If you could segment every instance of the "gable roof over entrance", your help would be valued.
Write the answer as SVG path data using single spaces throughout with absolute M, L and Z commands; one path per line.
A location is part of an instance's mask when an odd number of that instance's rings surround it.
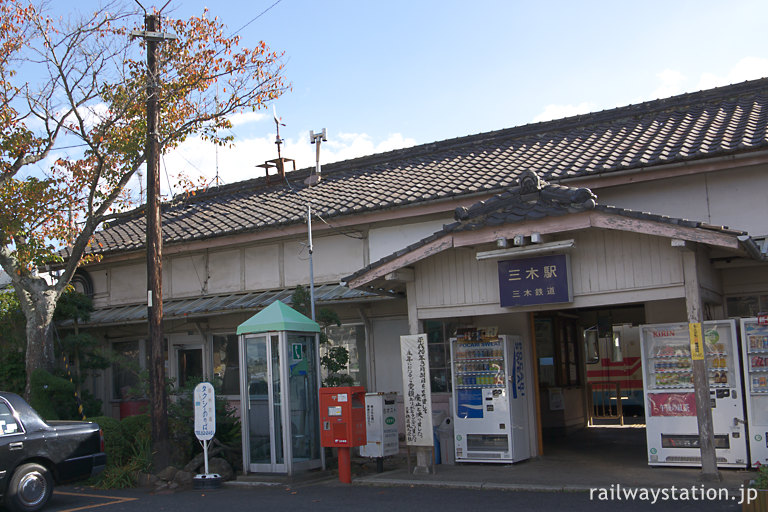
M 388 210 L 406 205 L 433 204 L 452 198 L 488 196 L 499 193 L 516 183 L 519 174 L 528 169 L 541 169 L 548 182 L 561 182 L 576 178 L 586 178 L 626 171 L 644 172 L 671 164 L 690 164 L 719 157 L 737 157 L 753 163 L 768 161 L 768 78 L 579 116 L 452 139 L 325 165 L 322 180 L 310 189 L 303 182 L 312 170 L 308 168 L 288 174 L 286 180 L 269 183 L 264 177 L 220 187 L 162 205 L 163 235 L 165 246 L 302 224 L 305 220 L 306 204 L 311 201 L 315 212 L 324 218 L 334 217 L 339 224 L 345 216 Z M 107 254 L 122 251 L 136 251 L 144 247 L 145 225 L 143 208 L 122 215 L 97 234 L 89 251 Z M 722 164 L 733 167 L 733 160 Z
M 422 240 L 387 256 L 344 278 L 348 287 L 374 290 L 391 288 L 397 279 L 391 276 L 396 271 L 447 249 L 492 243 L 500 239 L 511 239 L 516 235 L 530 236 L 534 233 L 541 235 L 550 235 L 590 228 L 610 229 L 635 232 L 704 244 L 738 255 L 764 261 L 765 257 L 745 232 L 699 222 L 597 204 L 597 197 L 588 188 L 576 188 L 552 184 L 543 181 L 534 173 L 529 171 L 520 176 L 520 185 L 509 189 L 485 201 L 478 202 L 469 208 L 460 207 L 455 210 L 456 221 Z

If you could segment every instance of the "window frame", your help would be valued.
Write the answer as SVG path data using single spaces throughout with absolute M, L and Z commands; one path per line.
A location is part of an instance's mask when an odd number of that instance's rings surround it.
M 207 345 L 207 349 L 210 363 L 209 373 L 212 379 L 216 377 L 215 366 L 215 338 L 233 336 L 236 348 L 236 356 L 235 360 L 237 371 L 237 394 L 230 394 L 222 393 L 222 396 L 229 400 L 235 399 L 239 399 L 241 395 L 241 390 L 242 370 L 240 356 L 240 336 L 232 331 L 218 331 L 210 334 Z M 226 369 L 231 367 L 225 364 L 225 376 L 226 374 Z M 224 380 L 222 377 L 222 389 L 223 391 Z
M 149 354 L 147 351 L 147 342 L 146 338 L 120 338 L 118 339 L 110 340 L 110 350 L 112 354 L 116 354 L 115 345 L 118 344 L 137 342 L 138 355 L 139 373 L 148 369 L 148 360 Z M 110 376 L 110 388 L 109 395 L 111 401 L 119 401 L 117 402 L 139 399 L 143 399 L 139 397 L 122 397 L 116 393 L 116 382 L 117 374 L 114 368 L 120 364 L 113 361 L 109 368 Z

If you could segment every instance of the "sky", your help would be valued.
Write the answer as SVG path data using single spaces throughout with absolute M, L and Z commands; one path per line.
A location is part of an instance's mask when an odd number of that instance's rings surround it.
M 362 0 L 172 0 L 163 12 L 178 19 L 201 15 L 205 6 L 250 48 L 262 40 L 275 51 L 284 52 L 285 76 L 293 88 L 272 104 L 282 120 L 283 156 L 296 159 L 298 169 L 315 166 L 315 150 L 308 133 L 326 128 L 328 140 L 321 145 L 321 164 L 432 142 L 636 103 L 768 76 L 768 33 L 763 25 L 768 16 L 768 2 L 745 0 L 544 1 Z M 232 183 L 264 174 L 256 165 L 276 157 L 274 117 L 271 110 L 234 118 L 235 149 L 217 149 L 192 138 L 163 158 L 163 192 L 167 194 L 174 175 L 182 173 Z M 145 7 L 162 7 L 166 0 L 137 0 Z M 86 10 L 99 6 L 97 0 L 81 0 L 77 5 Z M 52 0 L 55 8 L 71 8 L 70 0 Z

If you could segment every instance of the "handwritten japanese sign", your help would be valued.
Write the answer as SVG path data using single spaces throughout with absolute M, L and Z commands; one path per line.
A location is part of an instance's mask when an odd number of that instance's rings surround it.
M 693 360 L 704 360 L 704 350 L 702 328 L 702 323 L 689 323 L 689 333 L 691 349 L 691 356 Z
M 543 304 L 572 302 L 572 292 L 569 255 L 564 254 L 502 261 L 498 263 L 500 302 L 501 307 L 516 307 Z
M 209 382 L 204 382 L 199 384 L 195 387 L 193 396 L 194 402 L 194 430 L 196 437 L 200 440 L 209 440 L 213 438 L 216 430 L 214 388 Z
M 405 432 L 407 444 L 413 446 L 433 446 L 433 433 L 430 376 L 427 346 L 427 338 L 425 334 L 400 336 L 405 414 Z

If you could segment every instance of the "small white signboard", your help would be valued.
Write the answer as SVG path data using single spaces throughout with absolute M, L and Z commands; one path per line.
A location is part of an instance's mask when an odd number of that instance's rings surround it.
M 195 387 L 193 396 L 194 406 L 194 433 L 199 440 L 209 440 L 213 438 L 216 430 L 214 389 L 211 383 L 206 382 L 202 382 Z
M 427 338 L 425 334 L 400 336 L 405 414 L 405 431 L 407 444 L 411 446 L 434 446 L 432 418 L 431 392 L 429 363 L 427 347 Z

